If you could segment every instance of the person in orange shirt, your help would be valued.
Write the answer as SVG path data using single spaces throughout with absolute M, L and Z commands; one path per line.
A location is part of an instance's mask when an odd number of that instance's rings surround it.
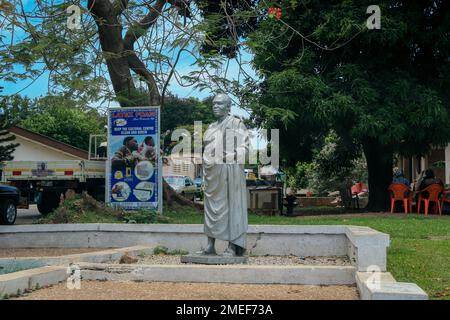
M 354 184 L 351 188 L 352 195 L 358 195 L 359 197 L 365 195 L 367 192 L 368 194 L 368 187 L 361 182 L 357 182 L 359 183 Z

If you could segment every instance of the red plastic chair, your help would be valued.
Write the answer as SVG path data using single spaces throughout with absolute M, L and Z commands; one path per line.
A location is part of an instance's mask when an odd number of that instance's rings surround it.
M 449 202 L 450 204 L 450 199 L 449 197 L 450 193 L 450 189 L 446 189 L 448 190 L 444 190 L 442 195 L 441 202 L 441 211 L 442 211 L 444 207 L 444 203 L 447 202 Z
M 409 208 L 409 213 L 412 213 L 412 192 L 410 188 L 404 184 L 398 183 L 393 183 L 387 188 L 390 192 L 391 212 L 392 213 L 394 212 L 395 204 L 396 201 L 401 201 L 403 202 L 405 214 L 407 214 Z M 405 196 L 406 191 L 408 194 L 408 196 Z
M 429 215 L 428 214 L 428 209 L 430 202 L 435 202 L 434 213 L 440 212 L 439 213 L 439 215 L 442 215 L 441 200 L 440 202 L 439 196 L 442 192 L 444 187 L 440 184 L 432 184 L 420 191 L 419 197 L 418 200 L 418 208 L 417 213 L 420 213 L 421 202 L 424 201 L 425 207 L 425 216 Z M 424 192 L 428 192 L 428 197 L 424 199 L 423 194 Z

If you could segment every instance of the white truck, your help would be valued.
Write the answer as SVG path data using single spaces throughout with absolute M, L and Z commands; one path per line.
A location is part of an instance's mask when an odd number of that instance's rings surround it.
M 47 161 L 7 161 L 3 163 L 1 182 L 17 187 L 20 191 L 20 199 L 18 208 L 28 208 L 30 203 L 36 203 L 40 213 L 44 215 L 49 213 L 58 207 L 60 200 L 60 196 L 65 193 L 68 189 L 72 189 L 78 193 L 86 191 L 98 201 L 104 201 L 105 197 L 105 164 L 106 154 L 100 155 L 97 152 L 97 137 L 102 137 L 102 135 L 91 135 L 90 139 L 89 160 L 69 160 Z M 91 149 L 92 141 L 95 145 Z
M 72 189 L 79 193 L 86 191 L 97 200 L 104 201 L 105 193 L 105 161 L 87 160 L 61 160 L 59 161 L 6 161 L 3 166 L 2 181 L 3 183 L 17 187 L 20 191 L 20 200 L 18 208 L 28 208 L 30 203 L 36 203 L 39 211 L 43 215 L 47 214 L 58 207 L 61 194 L 64 194 L 68 189 Z

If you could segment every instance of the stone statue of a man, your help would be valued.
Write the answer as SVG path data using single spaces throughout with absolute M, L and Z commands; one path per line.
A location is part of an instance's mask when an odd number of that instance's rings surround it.
M 204 139 L 205 147 L 203 156 L 204 198 L 204 210 L 205 216 L 204 231 L 208 238 L 208 244 L 202 254 L 216 254 L 215 247 L 215 238 L 230 242 L 224 254 L 226 256 L 241 256 L 245 252 L 246 244 L 246 234 L 248 225 L 246 183 L 244 169 L 244 164 L 248 151 L 248 135 L 244 124 L 239 118 L 229 115 L 231 104 L 231 99 L 227 94 L 219 93 L 213 100 L 213 112 L 218 120 L 209 126 L 205 133 Z

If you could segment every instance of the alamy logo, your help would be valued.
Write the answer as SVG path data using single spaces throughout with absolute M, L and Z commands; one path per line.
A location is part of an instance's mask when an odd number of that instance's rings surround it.
M 366 283 L 367 287 L 372 290 L 376 290 L 380 289 L 381 285 L 381 268 L 377 265 L 371 265 L 367 267 L 367 272 L 372 274 L 367 278 Z
M 75 264 L 71 264 L 66 268 L 66 273 L 69 275 L 67 279 L 67 287 L 70 291 L 75 289 L 77 290 L 81 289 L 81 270 L 79 266 Z
M 371 14 L 367 20 L 366 25 L 369 30 L 372 30 L 377 29 L 377 30 L 381 29 L 381 10 L 379 6 L 377 5 L 371 5 L 367 8 L 366 12 L 367 14 Z
M 67 25 L 68 29 L 73 30 L 77 30 L 81 29 L 81 10 L 79 6 L 75 5 L 71 5 L 66 9 L 66 13 L 70 15 L 68 16 L 67 21 Z
M 267 147 L 262 150 L 258 150 L 252 147 L 251 141 L 254 136 L 242 123 L 238 128 L 227 128 L 225 129 L 210 127 L 202 134 L 202 121 L 195 121 L 194 126 L 193 149 L 192 146 L 192 138 L 190 132 L 185 129 L 175 129 L 171 136 L 171 140 L 178 143 L 173 148 L 170 155 L 174 160 L 184 158 L 191 158 L 192 148 L 195 155 L 202 154 L 203 163 L 207 165 L 220 164 L 253 164 L 270 165 L 275 168 L 279 168 L 279 129 L 270 129 L 270 141 L 268 137 L 268 131 L 264 129 L 260 130 L 259 137 L 262 141 L 267 141 Z

